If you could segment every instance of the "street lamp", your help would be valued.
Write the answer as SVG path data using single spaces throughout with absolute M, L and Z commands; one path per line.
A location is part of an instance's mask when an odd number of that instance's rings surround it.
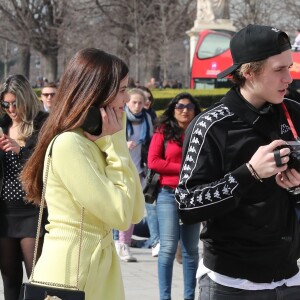
M 188 39 L 184 39 L 183 43 L 185 50 L 185 58 L 184 71 L 185 77 L 184 75 L 185 87 L 189 87 L 190 76 L 189 55 L 190 43 Z

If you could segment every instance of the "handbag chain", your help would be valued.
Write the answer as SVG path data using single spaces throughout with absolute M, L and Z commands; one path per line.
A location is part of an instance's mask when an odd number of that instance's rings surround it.
M 64 284 L 49 282 L 39 281 L 35 281 L 33 277 L 34 275 L 34 269 L 36 264 L 38 248 L 39 241 L 40 237 L 42 218 L 45 205 L 45 199 L 46 187 L 48 179 L 48 176 L 50 165 L 52 158 L 52 150 L 53 144 L 57 136 L 56 136 L 53 141 L 48 155 L 45 173 L 45 178 L 43 184 L 41 200 L 41 204 L 40 205 L 38 223 L 35 244 L 33 262 L 32 268 L 32 272 L 29 281 L 33 283 L 44 284 L 44 285 L 72 289 L 79 290 L 79 272 L 80 262 L 82 243 L 83 229 L 84 211 L 84 207 L 81 208 L 80 233 L 79 238 L 79 240 L 78 261 L 77 265 L 77 269 L 76 286 Z

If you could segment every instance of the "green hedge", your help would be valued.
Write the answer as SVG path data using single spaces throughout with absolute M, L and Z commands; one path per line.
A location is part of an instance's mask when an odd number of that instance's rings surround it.
M 223 88 L 221 89 L 204 90 L 194 89 L 155 89 L 151 90 L 152 93 L 155 100 L 153 106 L 156 111 L 165 109 L 170 101 L 178 94 L 182 92 L 188 92 L 198 100 L 201 109 L 205 109 L 214 103 L 220 100 L 226 93 L 229 89 Z
M 41 88 L 33 88 L 33 89 L 39 98 L 41 97 Z
M 223 88 L 219 89 L 204 90 L 196 89 L 152 89 L 151 91 L 155 100 L 153 106 L 156 111 L 164 110 L 167 106 L 170 101 L 178 94 L 182 92 L 188 92 L 198 100 L 201 109 L 205 109 L 214 103 L 220 100 L 226 93 L 229 89 Z M 41 88 L 33 88 L 40 99 L 41 96 Z

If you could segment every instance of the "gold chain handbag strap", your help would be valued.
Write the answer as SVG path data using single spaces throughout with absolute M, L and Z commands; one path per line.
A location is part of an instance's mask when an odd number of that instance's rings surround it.
M 45 179 L 44 179 L 40 206 L 37 230 L 35 244 L 33 261 L 32 268 L 32 272 L 30 278 L 31 278 L 30 282 L 31 282 L 48 285 L 48 286 L 52 286 L 79 290 L 79 272 L 81 252 L 82 245 L 83 231 L 84 209 L 84 207 L 81 208 L 80 233 L 79 238 L 79 240 L 78 261 L 77 266 L 77 271 L 76 286 L 69 285 L 49 282 L 35 281 L 33 277 L 34 277 L 34 271 L 36 263 L 37 257 L 38 247 L 40 236 L 42 220 L 43 213 L 45 205 L 45 197 L 46 187 L 48 179 L 48 176 L 50 165 L 52 158 L 52 152 L 53 144 L 57 136 L 56 136 L 53 141 L 48 154 L 46 167 L 45 174 Z

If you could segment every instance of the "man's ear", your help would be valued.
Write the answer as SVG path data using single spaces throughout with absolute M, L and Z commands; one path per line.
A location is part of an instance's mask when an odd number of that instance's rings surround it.
M 245 80 L 249 80 L 252 79 L 254 74 L 253 71 L 252 72 L 249 68 L 247 71 L 243 72 L 243 76 L 247 79 Z

